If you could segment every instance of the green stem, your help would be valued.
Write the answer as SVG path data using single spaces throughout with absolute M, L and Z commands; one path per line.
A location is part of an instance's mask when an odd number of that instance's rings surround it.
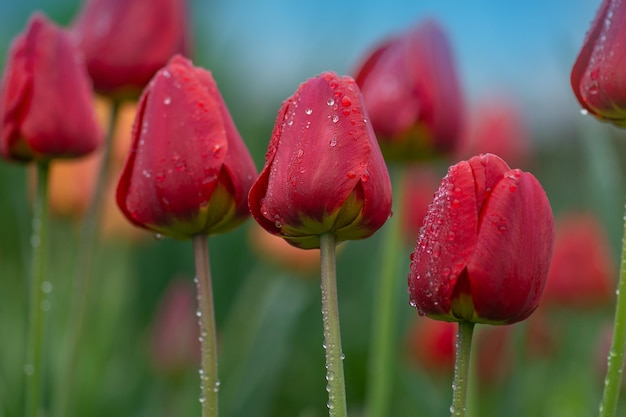
M 93 259 L 98 241 L 98 232 L 107 182 L 109 175 L 110 161 L 113 145 L 113 138 L 120 111 L 121 102 L 114 99 L 111 103 L 111 111 L 107 131 L 107 137 L 104 144 L 104 151 L 96 182 L 93 198 L 83 221 L 78 251 L 74 285 L 68 316 L 68 344 L 63 353 L 58 395 L 56 409 L 56 416 L 62 416 L 67 415 L 67 408 L 71 401 L 71 395 L 75 392 L 74 385 L 75 373 L 77 366 L 72 365 L 77 359 L 83 334 L 87 307 L 90 303 L 90 287 L 93 269 Z
M 620 275 L 617 290 L 617 299 L 614 320 L 613 337 L 608 359 L 607 371 L 603 395 L 599 410 L 600 417 L 614 417 L 616 414 L 622 378 L 622 371 L 624 364 L 624 351 L 626 347 L 626 216 L 624 216 L 624 235 L 622 243 L 622 249 Z
M 49 161 L 37 163 L 37 188 L 33 211 L 31 245 L 32 249 L 29 315 L 29 328 L 27 346 L 26 363 L 24 369 L 26 378 L 25 417 L 38 417 L 42 409 L 41 402 L 41 396 L 42 382 L 44 317 L 48 302 L 45 298 L 50 289 L 50 284 L 45 279 L 45 274 L 48 232 L 48 193 Z
M 464 417 L 466 414 L 466 405 L 471 352 L 471 346 L 474 327 L 475 323 L 467 321 L 460 321 L 458 325 L 456 348 L 455 370 L 453 386 L 453 401 L 450 410 L 452 417 Z
M 217 369 L 217 354 L 216 331 L 213 297 L 208 248 L 208 239 L 206 235 L 198 235 L 193 238 L 195 260 L 198 306 L 198 313 L 200 329 L 200 337 L 202 348 L 202 367 L 200 371 L 201 381 L 201 394 L 200 401 L 202 405 L 202 417 L 218 417 L 218 399 L 219 383 Z
M 321 262 L 321 279 L 322 309 L 325 352 L 326 356 L 327 382 L 329 417 L 347 417 L 347 412 L 343 363 L 344 357 L 342 353 L 336 279 L 336 247 L 335 236 L 329 232 L 320 236 Z
M 369 417 L 388 417 L 389 401 L 393 386 L 392 372 L 395 367 L 393 351 L 395 343 L 397 296 L 397 273 L 398 258 L 401 252 L 401 210 L 403 206 L 402 195 L 402 170 L 391 171 L 393 184 L 394 215 L 387 221 L 386 232 L 383 242 L 383 252 L 380 272 L 377 287 L 373 320 L 371 346 L 367 392 L 367 408 Z

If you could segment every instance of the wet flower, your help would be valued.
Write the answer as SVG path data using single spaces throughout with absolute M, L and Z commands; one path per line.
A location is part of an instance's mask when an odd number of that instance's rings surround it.
M 449 42 L 443 29 L 434 20 L 426 20 L 384 42 L 371 52 L 360 66 L 355 78 L 362 92 L 366 107 L 386 158 L 405 160 L 423 158 L 438 152 L 453 150 L 460 134 L 463 114 L 463 99 Z
M 544 294 L 544 300 L 547 305 L 569 306 L 577 309 L 608 305 L 613 298 L 615 285 L 614 280 L 616 273 L 616 264 L 608 242 L 608 238 L 597 218 L 587 212 L 586 214 L 571 214 L 561 217 L 557 223 L 555 245 L 553 258 Z
M 164 66 L 174 54 L 188 55 L 190 47 L 190 33 L 186 0 L 87 0 L 73 24 L 73 31 L 81 48 L 84 52 L 89 73 L 94 83 L 95 89 L 102 94 L 119 97 L 129 96 L 137 97 L 159 68 Z
M 132 135 L 132 145 L 117 187 L 117 204 L 127 218 L 137 226 L 175 238 L 189 238 L 195 235 L 221 233 L 238 225 L 248 216 L 247 199 L 248 191 L 257 174 L 254 163 L 234 124 L 210 72 L 194 66 L 185 58 L 176 55 L 155 76 L 142 95 L 138 108 Z
M 573 90 L 579 102 L 585 110 L 600 119 L 622 127 L 626 126 L 626 72 L 624 66 L 626 56 L 623 46 L 626 41 L 626 33 L 623 29 L 622 23 L 626 18 L 626 3 L 616 0 L 603 0 L 591 27 L 587 33 L 584 43 L 573 66 L 571 74 L 571 82 Z
M 0 154 L 5 158 L 16 161 L 46 160 L 52 158 L 77 157 L 89 154 L 101 144 L 103 136 L 96 121 L 90 82 L 82 60 L 68 33 L 39 13 L 35 13 L 30 19 L 26 30 L 14 39 L 6 62 L 0 95 L 0 117 L 1 123 Z
M 510 324 L 527 318 L 537 307 L 546 281 L 551 259 L 554 236 L 553 218 L 549 202 L 542 187 L 533 175 L 510 167 L 500 158 L 491 154 L 483 154 L 452 166 L 444 177 L 426 216 L 424 227 L 414 250 L 408 279 L 411 304 L 421 313 L 437 319 L 452 321 L 464 320 L 481 323 Z
M 319 247 L 319 235 L 334 232 L 337 241 L 367 238 L 385 223 L 391 212 L 391 186 L 388 172 L 364 108 L 358 87 L 353 79 L 326 72 L 299 85 L 297 92 L 284 102 L 279 112 L 266 156 L 265 166 L 250 192 L 249 203 L 253 217 L 265 230 L 282 237 L 294 246 L 307 249 Z

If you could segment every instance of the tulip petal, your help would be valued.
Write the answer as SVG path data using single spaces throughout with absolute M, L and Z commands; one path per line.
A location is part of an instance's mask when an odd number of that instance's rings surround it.
M 449 168 L 448 174 L 444 177 L 425 218 L 424 226 L 417 243 L 413 256 L 409 278 L 409 291 L 411 295 L 411 302 L 420 310 L 432 316 L 445 316 L 450 314 L 450 301 L 459 276 L 463 272 L 470 260 L 476 246 L 478 209 L 475 192 L 476 184 L 470 163 L 463 161 Z
M 479 321 L 510 323 L 520 321 L 532 313 L 537 306 L 544 287 L 552 253 L 553 237 L 553 223 L 551 210 L 541 186 L 533 175 L 519 170 L 511 170 L 494 187 L 481 213 L 476 248 L 468 267 L 468 273 L 474 307 Z M 522 257 L 523 262 L 515 262 L 511 260 Z M 483 321 L 479 318 L 490 318 Z

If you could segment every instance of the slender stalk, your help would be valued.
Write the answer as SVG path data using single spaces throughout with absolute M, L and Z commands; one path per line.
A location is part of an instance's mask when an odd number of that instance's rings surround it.
M 456 348 L 455 369 L 453 388 L 453 401 L 450 410 L 452 417 L 464 417 L 466 414 L 466 404 L 468 389 L 468 380 L 470 364 L 471 350 L 471 345 L 474 327 L 475 323 L 467 321 L 460 321 L 458 325 Z
M 620 273 L 617 291 L 617 299 L 614 320 L 613 337 L 608 359 L 607 371 L 603 395 L 599 409 L 599 413 L 600 417 L 614 417 L 616 414 L 622 378 L 622 371 L 624 364 L 624 351 L 626 347 L 626 214 L 624 217 L 624 235 L 622 243 L 622 249 Z
M 202 417 L 218 417 L 218 399 L 219 383 L 217 369 L 217 354 L 216 331 L 213 297 L 208 248 L 208 238 L 204 235 L 198 235 L 193 238 L 194 255 L 195 259 L 198 306 L 198 313 L 200 329 L 200 339 L 202 347 L 202 367 L 200 371 L 201 391 L 200 401 L 202 405 Z
M 110 117 L 107 129 L 107 137 L 104 144 L 104 152 L 98 174 L 93 197 L 83 221 L 82 225 L 73 290 L 68 318 L 68 333 L 67 346 L 63 353 L 60 380 L 58 384 L 59 393 L 56 399 L 56 416 L 67 416 L 67 408 L 71 401 L 71 396 L 74 391 L 74 383 L 76 366 L 72 366 L 78 355 L 83 334 L 87 307 L 90 299 L 90 287 L 93 269 L 93 259 L 98 241 L 98 226 L 100 222 L 107 180 L 109 175 L 110 157 L 113 146 L 113 137 L 119 114 L 121 103 L 117 100 L 112 100 Z
M 393 183 L 393 190 L 394 214 L 387 222 L 383 244 L 383 252 L 380 272 L 377 287 L 373 320 L 371 346 L 371 355 L 369 359 L 369 370 L 367 392 L 367 408 L 369 417 L 388 417 L 390 394 L 393 388 L 392 373 L 395 366 L 393 353 L 395 342 L 397 295 L 397 272 L 398 258 L 401 252 L 401 210 L 403 206 L 401 181 L 402 177 L 402 171 L 397 169 L 390 172 Z
M 342 352 L 336 278 L 336 251 L 335 236 L 329 232 L 320 236 L 321 262 L 321 279 L 322 309 L 325 352 L 326 356 L 327 382 L 329 417 L 347 417 L 347 412 L 343 363 L 344 356 Z
M 42 387 L 43 365 L 43 340 L 45 311 L 47 310 L 45 297 L 49 290 L 49 284 L 45 282 L 48 232 L 48 188 L 49 162 L 38 162 L 37 167 L 37 189 L 33 212 L 31 244 L 32 248 L 30 294 L 29 307 L 29 325 L 26 360 L 24 368 L 25 374 L 26 392 L 25 417 L 38 417 L 42 409 L 41 391 Z

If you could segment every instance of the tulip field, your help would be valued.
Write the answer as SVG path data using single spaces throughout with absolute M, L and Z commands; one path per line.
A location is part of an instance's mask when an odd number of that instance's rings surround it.
M 581 20 L 578 10 L 557 14 L 549 56 L 532 60 L 535 77 L 521 78 L 511 64 L 509 89 L 482 82 L 499 62 L 467 66 L 470 40 L 508 42 L 486 34 L 503 23 L 494 20 L 477 32 L 450 25 L 450 13 L 492 16 L 480 3 L 467 10 L 395 4 L 383 13 L 367 1 L 342 28 L 372 35 L 363 43 L 345 38 L 324 53 L 306 42 L 290 50 L 287 61 L 271 60 L 300 38 L 283 34 L 272 1 L 257 15 L 253 6 L 242 13 L 238 27 L 253 30 L 247 14 L 280 34 L 285 43 L 263 44 L 266 33 L 257 33 L 258 46 L 244 49 L 244 29 L 233 37 L 227 6 L 187 0 L 56 0 L 0 7 L 0 230 L 0 417 L 325 417 L 614 417 L 626 414 L 626 382 L 622 381 L 626 348 L 626 130 L 626 72 L 621 60 L 626 34 L 626 4 L 616 0 L 599 0 Z M 505 45 L 511 62 L 529 61 L 525 51 Z M 563 1 L 552 0 L 544 7 L 548 16 Z M 263 61 L 244 65 L 238 53 Z M 546 83 L 556 71 L 561 90 Z M 516 34 L 530 45 L 533 34 Z

